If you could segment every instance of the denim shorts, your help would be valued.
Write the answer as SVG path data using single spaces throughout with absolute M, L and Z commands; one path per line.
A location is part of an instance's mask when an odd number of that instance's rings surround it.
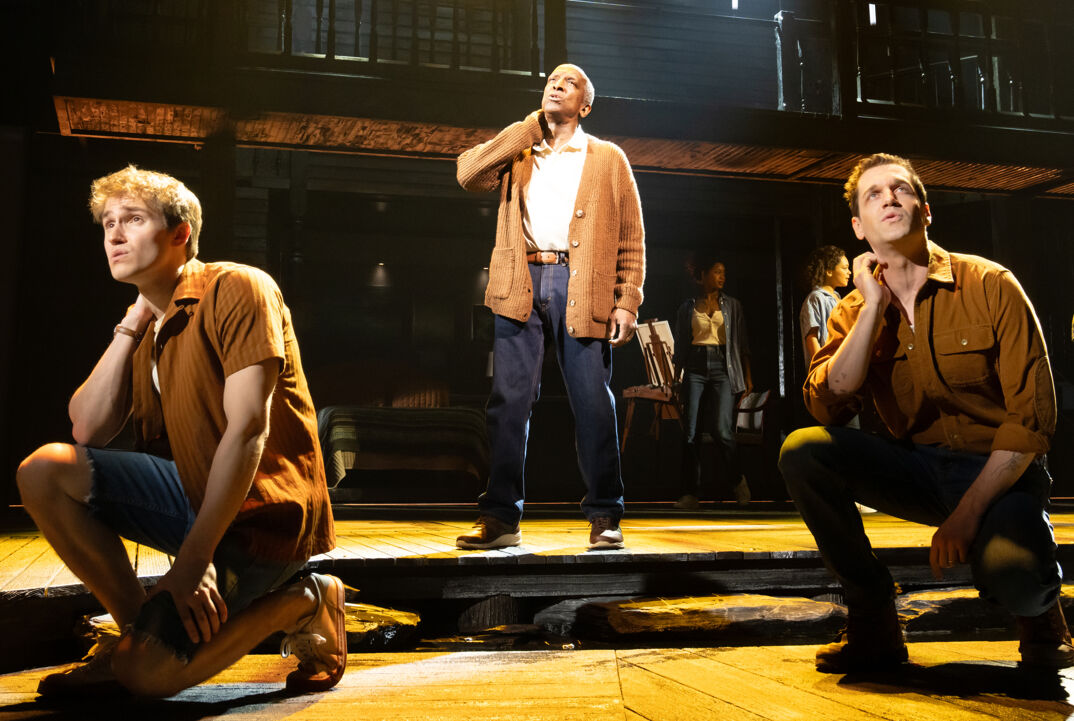
M 144 453 L 90 448 L 85 448 L 92 468 L 92 489 L 87 502 L 94 516 L 122 537 L 175 556 L 193 525 L 196 515 L 184 491 L 174 462 Z M 217 576 L 217 585 L 230 617 L 244 609 L 253 601 L 287 582 L 305 565 L 305 561 L 276 561 L 257 558 L 246 552 L 239 540 L 228 532 L 217 546 L 213 560 Z M 199 644 L 189 639 L 170 593 L 162 593 L 146 601 L 130 630 L 142 638 L 163 644 L 183 661 L 189 661 Z

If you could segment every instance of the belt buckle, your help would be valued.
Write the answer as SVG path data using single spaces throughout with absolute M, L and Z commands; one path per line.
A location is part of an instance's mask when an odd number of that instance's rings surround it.
M 559 260 L 559 254 L 555 251 L 539 251 L 537 256 L 540 263 L 543 264 L 558 264 Z

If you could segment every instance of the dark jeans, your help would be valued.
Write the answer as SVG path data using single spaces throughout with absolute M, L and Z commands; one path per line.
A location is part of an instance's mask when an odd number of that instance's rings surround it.
M 524 472 L 531 407 L 539 396 L 546 337 L 555 349 L 575 421 L 578 462 L 587 492 L 580 505 L 587 519 L 602 513 L 618 520 L 623 514 L 623 495 L 614 397 L 609 387 L 612 369 L 611 348 L 605 339 L 576 338 L 569 335 L 566 324 L 568 265 L 529 265 L 533 287 L 534 309 L 526 323 L 495 316 L 493 385 L 487 407 L 487 422 L 491 456 L 490 476 L 486 491 L 479 498 L 480 511 L 513 525 L 521 519 L 525 495 Z
M 726 346 L 695 345 L 690 348 L 680 392 L 683 408 L 684 446 L 681 477 L 681 493 L 697 496 L 700 488 L 699 417 L 704 399 L 709 417 L 715 421 L 716 441 L 722 466 L 727 480 L 733 487 L 742 476 L 735 434 L 735 407 L 736 395 L 732 390 L 727 371 Z
M 846 427 L 815 427 L 796 430 L 785 440 L 778 463 L 788 488 L 825 561 L 843 585 L 847 603 L 862 608 L 875 608 L 892 600 L 895 588 L 889 570 L 874 556 L 854 501 L 899 518 L 937 527 L 949 516 L 988 460 L 986 456 L 906 443 L 897 443 Z M 1042 614 L 1058 597 L 1062 575 L 1056 559 L 1056 546 L 1047 510 L 1051 478 L 1042 460 L 1036 460 L 1007 492 L 997 498 L 983 516 L 978 534 L 971 547 L 970 569 L 980 595 L 1023 617 Z

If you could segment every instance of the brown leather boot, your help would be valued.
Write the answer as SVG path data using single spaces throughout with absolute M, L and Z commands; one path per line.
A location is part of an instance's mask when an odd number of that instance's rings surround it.
M 1022 659 L 1022 664 L 1027 666 L 1049 668 L 1065 668 L 1074 666 L 1074 647 L 1069 629 L 1058 599 L 1045 613 L 1035 617 L 1016 617 L 1020 640 L 1019 649 Z
M 825 673 L 848 673 L 858 671 L 872 671 L 889 669 L 908 661 L 908 652 L 904 641 L 902 627 L 893 601 L 879 609 L 869 611 L 849 606 L 847 625 L 837 641 L 822 647 L 816 652 L 816 669 Z

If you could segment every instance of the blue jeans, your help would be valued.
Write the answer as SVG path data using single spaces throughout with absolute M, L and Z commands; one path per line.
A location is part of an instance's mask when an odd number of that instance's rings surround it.
M 891 515 L 925 525 L 938 526 L 949 516 L 986 463 L 988 456 L 891 441 L 846 427 L 811 427 L 795 431 L 785 440 L 778 463 L 789 490 L 826 563 L 843 585 L 847 604 L 869 609 L 889 603 L 895 593 L 889 570 L 874 555 L 854 502 L 859 502 Z M 1020 616 L 1036 616 L 1048 609 L 1058 598 L 1062 577 L 1056 558 L 1056 546 L 1047 508 L 1052 480 L 1042 459 L 1036 460 L 1008 491 L 995 500 L 985 513 L 970 552 L 971 572 L 980 595 Z
M 144 453 L 91 448 L 85 448 L 92 468 L 92 488 L 87 502 L 93 515 L 121 537 L 175 556 L 193 525 L 196 515 L 182 487 L 174 462 Z M 306 564 L 301 561 L 276 561 L 256 558 L 246 552 L 241 542 L 231 534 L 226 534 L 215 550 L 213 561 L 216 570 L 218 588 L 231 618 L 258 598 L 285 583 Z M 163 645 L 184 661 L 189 661 L 198 645 L 188 637 L 170 593 L 161 593 L 145 601 L 131 629 L 137 635 Z
M 525 493 L 524 472 L 531 410 L 540 393 L 540 382 L 546 339 L 550 340 L 557 357 L 575 422 L 578 462 L 587 491 L 580 505 L 587 519 L 597 515 L 610 515 L 615 521 L 622 517 L 624 508 L 614 396 L 609 387 L 612 369 L 611 348 L 605 339 L 571 337 L 566 325 L 568 265 L 529 265 L 533 290 L 533 311 L 527 321 L 520 322 L 496 315 L 494 330 L 494 365 L 492 388 L 486 411 L 491 458 L 488 487 L 479 498 L 480 511 L 513 526 L 522 518 Z
M 736 395 L 732 390 L 727 371 L 726 346 L 704 345 L 693 345 L 690 349 L 684 369 L 684 376 L 680 390 L 683 408 L 684 446 L 681 480 L 681 493 L 697 496 L 700 488 L 700 458 L 698 449 L 699 421 L 702 399 L 707 401 L 707 413 L 715 422 L 716 440 L 725 477 L 733 487 L 742 476 L 735 434 L 735 420 L 734 415 Z

